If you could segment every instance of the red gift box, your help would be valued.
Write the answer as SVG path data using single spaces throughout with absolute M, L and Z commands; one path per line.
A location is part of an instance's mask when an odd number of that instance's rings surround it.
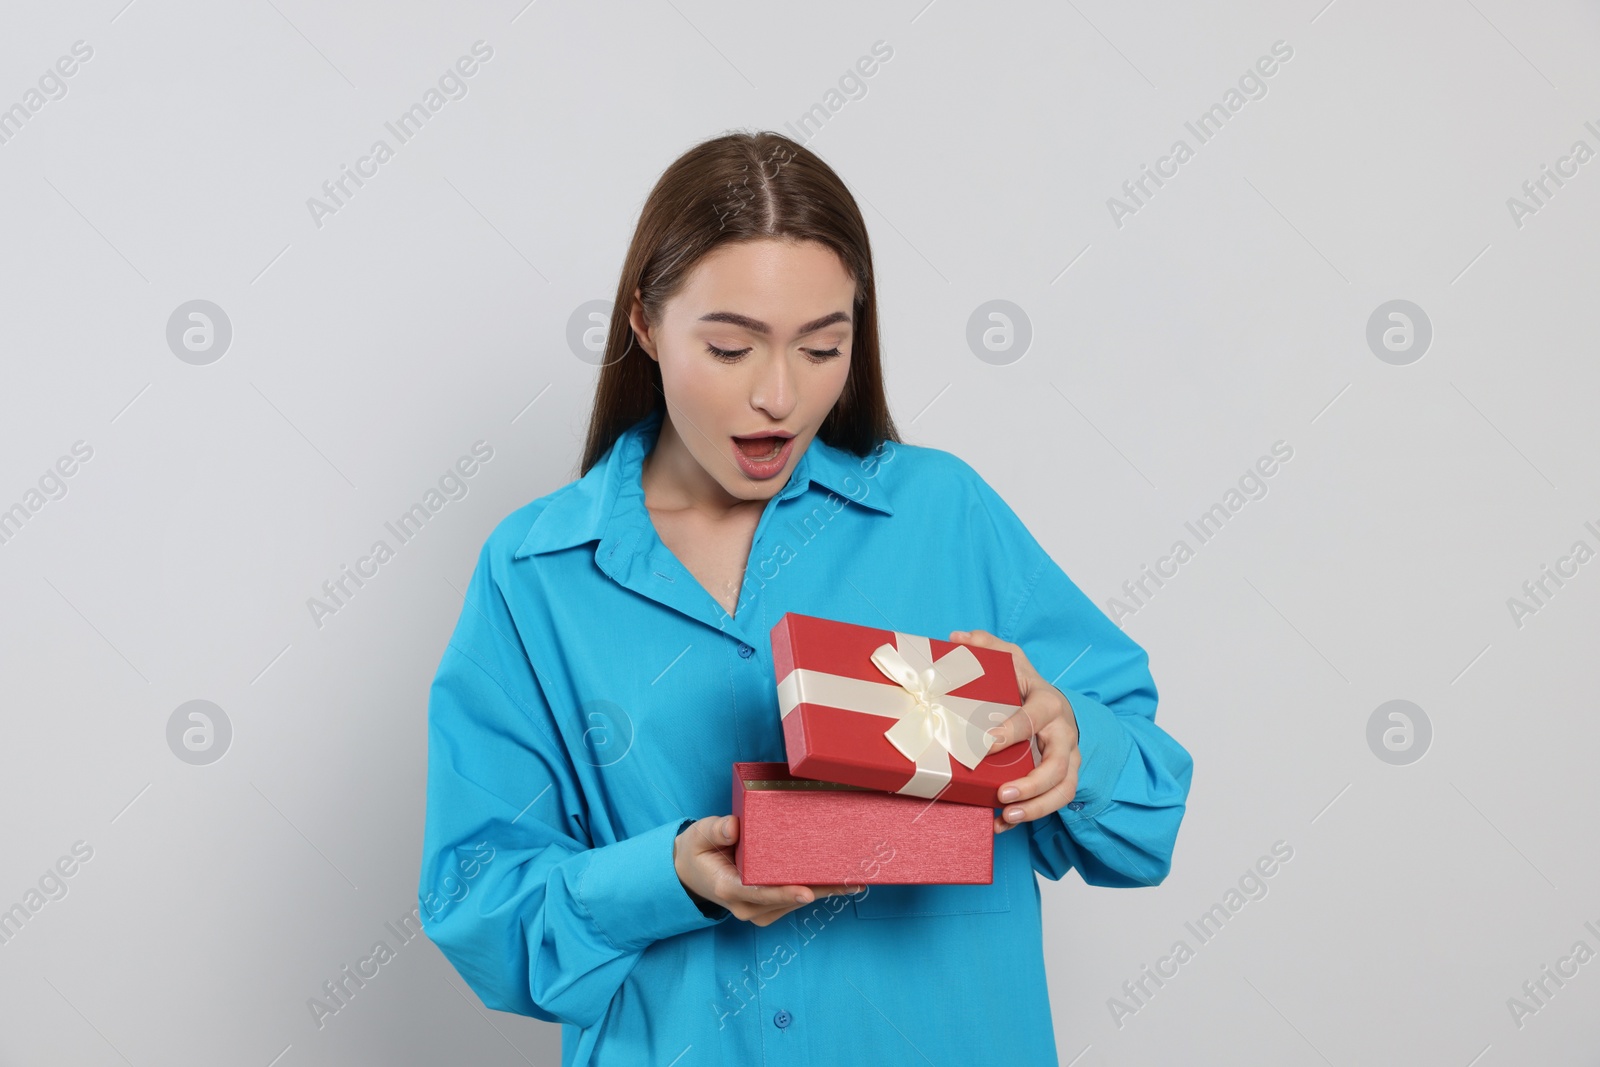
M 797 776 L 988 808 L 1001 807 L 997 792 L 1001 784 L 1021 777 L 1034 768 L 1031 744 L 1026 739 L 990 752 L 987 732 L 1021 707 L 1014 661 L 1009 653 L 789 612 L 770 631 L 789 770 Z
M 842 784 L 796 778 L 778 762 L 733 763 L 732 813 L 740 819 L 734 860 L 744 885 L 991 884 L 995 832 L 990 811 L 970 805 L 949 804 Z

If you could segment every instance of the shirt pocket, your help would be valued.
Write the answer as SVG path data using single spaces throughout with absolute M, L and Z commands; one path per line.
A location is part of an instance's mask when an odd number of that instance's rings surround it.
M 1001 912 L 1010 911 L 1008 864 L 1002 862 L 997 850 L 991 884 L 874 884 L 868 886 L 865 895 L 852 901 L 858 919 L 871 919 Z

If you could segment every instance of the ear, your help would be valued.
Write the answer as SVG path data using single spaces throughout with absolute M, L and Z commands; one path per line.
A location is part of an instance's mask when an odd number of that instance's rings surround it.
M 639 346 L 653 360 L 659 361 L 654 342 L 650 335 L 651 331 L 645 319 L 642 304 L 641 291 L 636 287 L 629 311 L 629 322 Z

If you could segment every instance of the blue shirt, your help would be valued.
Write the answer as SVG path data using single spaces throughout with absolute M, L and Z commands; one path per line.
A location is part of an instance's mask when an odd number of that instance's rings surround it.
M 887 442 L 863 458 L 814 439 L 759 517 L 735 614 L 729 614 L 659 540 L 644 504 L 640 467 L 661 426 L 660 410 L 635 423 L 585 476 L 514 511 L 488 536 L 430 692 L 427 803 L 419 892 L 426 932 L 488 1007 L 562 1023 L 562 1066 L 897 1064 L 1058 1064 L 1043 958 L 1038 874 L 1057 880 L 1072 868 L 1091 886 L 1154 886 L 1166 878 L 1191 779 L 1192 757 L 1153 721 L 1158 697 L 1145 653 L 1077 588 L 994 491 L 967 463 L 942 449 Z M 768 630 L 788 610 L 941 639 L 954 630 L 984 629 L 1015 643 L 1073 705 L 1083 763 L 1072 805 L 996 836 L 992 885 L 870 885 L 862 894 L 823 897 L 765 927 L 697 907 L 674 873 L 673 839 L 691 820 L 730 812 L 732 762 L 786 760 Z

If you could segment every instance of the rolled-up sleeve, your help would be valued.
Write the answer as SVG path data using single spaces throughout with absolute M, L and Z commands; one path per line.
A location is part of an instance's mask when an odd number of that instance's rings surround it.
M 1012 568 L 1018 582 L 1002 585 L 1016 597 L 996 635 L 1019 646 L 1037 671 L 1065 695 L 1078 725 L 1081 762 L 1075 796 L 1069 806 L 1026 824 L 1034 869 L 1056 880 L 1074 867 L 1090 885 L 1119 887 L 1154 886 L 1167 877 L 1191 783 L 1193 762 L 1189 752 L 1155 722 L 1158 695 L 1145 650 L 1111 621 L 1064 572 L 993 489 L 977 477 L 976 490 L 993 523 L 1000 568 Z
M 717 924 L 703 913 L 676 876 L 672 844 L 684 821 L 680 817 L 620 840 L 595 844 L 580 784 L 539 682 L 499 588 L 486 546 L 468 589 L 464 609 L 429 690 L 426 810 L 418 897 L 425 931 L 488 1007 L 586 1027 L 597 1022 L 641 955 L 653 942 Z

